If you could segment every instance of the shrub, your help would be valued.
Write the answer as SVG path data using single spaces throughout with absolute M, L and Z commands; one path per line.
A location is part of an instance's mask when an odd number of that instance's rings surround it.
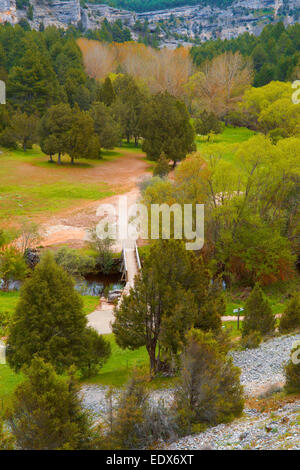
M 0 451 L 3 450 L 14 450 L 15 446 L 15 442 L 13 437 L 12 435 L 7 429 L 0 416 Z
M 114 257 L 112 249 L 114 243 L 113 239 L 109 238 L 109 237 L 102 239 L 98 237 L 96 229 L 92 229 L 90 232 L 90 238 L 91 240 L 90 245 L 93 250 L 97 251 L 96 261 L 96 265 L 97 265 L 103 274 L 109 274 L 112 270 L 114 263 Z
M 168 175 L 168 174 L 170 170 L 169 162 L 164 153 L 164 151 L 160 156 L 156 166 L 155 167 L 153 172 L 153 176 L 158 176 L 162 178 Z
M 258 332 L 262 335 L 266 335 L 274 332 L 275 328 L 275 317 L 272 312 L 272 310 L 268 301 L 265 297 L 261 289 L 258 284 L 257 284 L 252 291 L 249 297 L 246 302 L 245 306 L 243 328 L 242 333 L 243 337 L 248 335 L 252 332 Z
M 182 359 L 182 366 L 180 384 L 175 393 L 174 409 L 178 425 L 182 434 L 201 431 L 208 426 L 230 421 L 242 413 L 244 404 L 243 395 L 243 389 L 240 383 L 240 370 L 232 364 L 232 359 L 227 357 L 211 334 L 194 329 L 187 334 L 188 344 Z
M 12 315 L 10 312 L 4 311 L 0 311 L 0 336 L 6 336 L 7 333 L 12 319 Z
M 19 251 L 12 247 L 0 252 L 0 277 L 3 281 L 3 290 L 8 290 L 10 280 L 11 281 L 21 281 L 25 279 L 27 272 L 27 268 L 26 263 L 23 256 Z
M 80 254 L 77 250 L 61 247 L 55 254 L 54 258 L 57 264 L 63 268 L 66 272 L 73 276 L 80 277 L 92 272 L 95 271 L 96 262 L 94 258 L 90 256 Z
M 285 387 L 288 393 L 300 392 L 300 360 L 299 362 L 300 351 L 299 349 L 300 343 L 297 347 L 292 350 L 291 354 L 291 358 L 287 365 L 285 367 L 285 371 L 286 383 Z
M 256 331 L 251 331 L 250 333 L 242 338 L 242 342 L 241 343 L 243 348 L 246 349 L 253 349 L 257 348 L 260 344 L 262 340 L 262 336 L 261 336 L 260 332 Z
M 135 372 L 124 390 L 117 401 L 116 412 L 112 412 L 113 416 L 110 420 L 110 425 L 111 429 L 107 436 L 107 445 L 114 449 L 121 449 L 125 450 L 146 448 L 161 440 L 168 440 L 175 437 L 175 425 L 173 417 L 160 401 L 157 405 L 151 401 L 150 397 L 145 385 L 146 377 Z
M 26 378 L 17 388 L 14 395 L 11 408 L 7 411 L 8 423 L 16 440 L 18 448 L 25 450 L 57 450 L 61 449 L 68 450 L 87 449 L 91 447 L 92 442 L 91 421 L 89 413 L 83 408 L 83 404 L 74 381 L 73 373 L 71 370 L 67 378 L 58 376 L 51 365 L 46 363 L 40 358 L 35 357 L 30 367 L 24 370 Z
M 279 329 L 281 333 L 287 333 L 300 328 L 300 294 L 296 293 L 290 301 L 287 306 L 280 320 Z
M 8 127 L 1 132 L 0 137 L 0 145 L 6 148 L 13 149 L 17 149 L 18 146 L 16 138 L 12 130 Z

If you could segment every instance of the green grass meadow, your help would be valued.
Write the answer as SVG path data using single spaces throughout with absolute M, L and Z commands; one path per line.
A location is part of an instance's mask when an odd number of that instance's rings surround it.
M 201 152 L 201 150 L 207 150 L 210 146 L 218 144 L 222 144 L 222 150 L 224 150 L 223 156 L 224 160 L 238 165 L 235 155 L 239 145 L 240 144 L 248 140 L 255 135 L 255 132 L 246 128 L 226 127 L 222 134 L 215 135 L 209 142 L 206 136 L 197 136 L 196 141 L 197 151 Z

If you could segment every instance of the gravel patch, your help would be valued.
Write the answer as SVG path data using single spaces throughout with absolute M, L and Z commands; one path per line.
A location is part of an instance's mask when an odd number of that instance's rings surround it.
M 244 386 L 246 395 L 258 395 L 266 389 L 275 385 L 283 385 L 285 380 L 284 375 L 284 366 L 289 359 L 291 351 L 295 342 L 300 340 L 300 334 L 294 335 L 283 336 L 271 339 L 261 344 L 259 348 L 240 351 L 235 351 L 230 353 L 233 359 L 234 364 L 241 369 L 241 382 Z M 92 411 L 98 414 L 102 414 L 106 412 L 106 403 L 105 396 L 109 387 L 97 385 L 84 385 L 82 388 L 84 405 Z M 172 400 L 173 389 L 152 391 L 151 397 L 156 401 L 162 399 L 167 406 Z
M 300 340 L 300 334 L 294 335 L 283 336 L 271 339 L 261 344 L 259 348 L 255 349 L 249 349 L 242 351 L 235 351 L 230 353 L 233 359 L 234 364 L 241 369 L 241 382 L 244 386 L 246 395 L 256 395 L 264 391 L 265 388 L 274 385 L 283 385 L 285 380 L 284 373 L 284 366 L 290 358 L 291 351 L 295 342 Z
M 235 449 L 239 450 L 248 449 L 295 449 L 300 450 L 300 400 L 271 413 L 262 413 L 254 409 L 245 409 L 243 417 L 228 425 L 223 424 L 213 427 L 202 433 L 184 438 L 169 445 L 162 444 L 162 448 L 174 450 L 183 450 L 214 449 L 218 450 Z M 246 395 L 254 396 L 259 395 L 275 386 L 284 386 L 284 366 L 289 359 L 291 351 L 295 342 L 300 340 L 300 334 L 270 339 L 266 342 L 261 344 L 259 348 L 241 351 L 234 351 L 230 353 L 236 366 L 241 367 L 241 382 L 244 386 Z M 96 385 L 83 385 L 82 389 L 84 406 L 93 412 L 95 416 L 104 417 L 107 412 L 106 395 L 108 387 Z M 162 400 L 165 406 L 169 406 L 173 399 L 173 389 L 163 389 L 151 392 L 151 399 L 155 402 Z M 116 396 L 114 403 L 116 403 L 118 390 Z
M 283 408 L 271 413 L 263 413 L 250 409 L 246 409 L 244 413 L 246 417 L 239 419 L 228 425 L 222 424 L 196 435 L 186 437 L 164 447 L 164 449 L 177 450 L 263 450 L 282 450 L 287 449 L 300 450 L 300 401 L 295 403 L 286 405 Z

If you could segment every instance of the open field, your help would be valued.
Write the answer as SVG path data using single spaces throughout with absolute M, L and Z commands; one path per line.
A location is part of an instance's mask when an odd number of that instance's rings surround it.
M 58 214 L 66 209 L 83 207 L 90 203 L 131 189 L 136 178 L 146 171 L 147 164 L 144 160 L 145 155 L 141 152 L 140 148 L 133 148 L 131 144 L 124 144 L 123 148 L 102 152 L 102 159 L 96 160 L 78 160 L 72 167 L 67 156 L 63 157 L 61 166 L 55 163 L 49 163 L 46 157 L 37 146 L 26 152 L 20 150 L 10 151 L 3 151 L 0 155 L 0 225 L 7 228 L 17 222 L 23 217 L 31 217 L 38 221 L 46 220 L 50 216 Z

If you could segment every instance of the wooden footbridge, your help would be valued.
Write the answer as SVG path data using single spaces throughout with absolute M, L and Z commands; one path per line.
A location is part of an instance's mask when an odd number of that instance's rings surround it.
M 127 295 L 131 287 L 133 287 L 134 283 L 135 276 L 137 275 L 141 268 L 141 264 L 137 246 L 135 240 L 126 240 L 123 242 L 122 255 L 122 265 L 121 263 L 122 281 L 126 282 L 125 289 L 124 287 L 123 295 Z

